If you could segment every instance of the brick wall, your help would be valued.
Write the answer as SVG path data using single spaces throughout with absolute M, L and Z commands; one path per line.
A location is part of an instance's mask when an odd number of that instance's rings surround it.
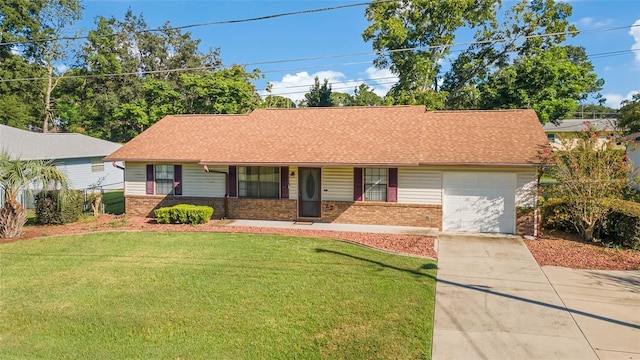
M 534 220 L 535 216 L 534 215 L 535 212 L 533 208 L 517 208 L 516 212 L 517 216 L 516 221 L 516 234 L 521 236 L 528 235 L 534 236 L 534 231 L 535 225 Z
M 214 210 L 213 218 L 228 217 L 226 218 L 292 221 L 297 220 L 297 201 L 285 199 L 253 199 L 231 198 L 227 199 L 227 213 L 224 212 L 224 199 L 214 198 L 174 196 L 138 196 L 126 195 L 125 200 L 125 210 L 128 215 L 153 217 L 153 210 L 161 207 L 174 205 L 183 203 L 212 206 Z M 438 205 L 404 204 L 390 203 L 326 201 L 322 201 L 322 218 L 313 220 L 319 222 L 389 225 L 429 227 L 441 229 L 442 217 L 442 207 Z
M 155 195 L 139 196 L 127 195 L 125 198 L 125 211 L 127 215 L 137 216 L 154 217 L 153 210 L 162 207 L 173 206 L 179 204 L 189 204 L 210 206 L 214 208 L 214 212 L 212 218 L 220 218 L 225 217 L 224 208 L 224 199 L 220 198 L 195 197 L 179 196 L 161 196 Z
M 297 201 L 285 199 L 254 199 L 228 198 L 228 218 L 243 219 L 271 220 L 286 221 L 295 221 L 297 214 Z
M 442 219 L 442 205 L 405 204 L 372 202 L 356 202 L 324 201 L 322 204 L 322 222 L 351 223 L 361 224 L 429 227 L 441 229 Z

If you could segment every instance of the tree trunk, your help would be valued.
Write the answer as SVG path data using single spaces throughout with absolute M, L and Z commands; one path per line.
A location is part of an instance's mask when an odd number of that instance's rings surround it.
M 7 201 L 2 209 L 0 209 L 0 239 L 13 238 L 22 235 L 24 225 L 27 220 L 26 212 L 18 202 L 11 201 Z
M 591 242 L 593 242 L 593 236 L 595 228 L 595 225 L 589 225 L 588 227 L 584 229 L 583 236 L 583 240 Z
M 54 87 L 53 82 L 53 66 L 50 64 L 48 64 L 47 69 L 47 82 L 45 90 L 44 109 L 44 113 L 43 128 L 42 126 L 43 133 L 47 133 L 52 116 L 51 105 L 51 96 Z

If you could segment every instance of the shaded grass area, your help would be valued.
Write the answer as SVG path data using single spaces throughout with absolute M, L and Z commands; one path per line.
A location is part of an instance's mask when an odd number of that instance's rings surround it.
M 430 359 L 435 289 L 435 261 L 393 255 L 331 240 L 261 235 L 202 233 L 141 233 L 105 233 L 41 239 L 0 245 L 0 358 L 80 358 L 253 359 L 276 358 L 320 359 Z
M 103 200 L 105 208 L 105 213 L 117 215 L 123 214 L 125 209 L 124 208 L 124 199 L 123 190 L 112 190 L 106 191 L 103 195 Z

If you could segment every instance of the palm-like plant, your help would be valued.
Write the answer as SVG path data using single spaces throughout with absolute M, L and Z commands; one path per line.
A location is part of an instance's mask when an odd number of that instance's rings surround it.
M 31 189 L 31 184 L 44 190 L 60 188 L 66 191 L 67 187 L 67 182 L 66 175 L 53 165 L 52 161 L 36 160 L 28 160 L 12 159 L 5 151 L 0 154 L 0 185 L 4 190 L 4 205 L 0 211 L 0 238 L 13 238 L 21 235 L 26 221 L 26 212 L 20 203 L 17 198 L 21 191 Z

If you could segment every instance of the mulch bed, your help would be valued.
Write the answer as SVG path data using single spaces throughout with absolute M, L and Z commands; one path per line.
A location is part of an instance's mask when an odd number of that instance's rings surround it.
M 157 224 L 154 220 L 142 217 L 103 215 L 98 218 L 89 217 L 72 224 L 53 226 L 26 226 L 24 235 L 17 239 L 10 240 L 30 239 L 47 236 L 65 235 L 104 231 L 150 231 L 167 232 L 171 231 L 188 232 L 209 232 L 275 234 L 310 237 L 332 238 L 391 252 L 423 257 L 438 258 L 434 247 L 434 239 L 426 236 L 361 233 L 302 229 L 289 229 L 254 227 L 235 227 L 225 226 L 231 221 L 225 220 L 213 220 L 207 224 L 193 226 L 189 225 L 179 225 Z M 525 243 L 540 266 L 551 265 L 579 269 L 622 270 L 640 270 L 640 251 L 620 250 L 606 248 L 600 244 L 584 243 L 571 234 L 561 233 L 552 233 L 530 240 L 525 240 Z
M 544 234 L 542 237 L 530 240 L 525 240 L 525 243 L 540 266 L 550 265 L 578 269 L 609 270 L 640 270 L 640 251 L 624 250 L 619 250 L 605 247 L 601 244 L 584 242 L 573 234 L 569 234 L 562 232 Z
M 97 218 L 89 217 L 72 224 L 49 226 L 26 226 L 23 234 L 20 238 L 9 240 L 31 239 L 46 236 L 51 236 L 75 234 L 104 231 L 123 231 L 194 232 L 252 233 L 257 234 L 272 234 L 336 239 L 391 252 L 422 257 L 437 258 L 437 254 L 434 248 L 434 239 L 426 236 L 365 233 L 301 229 L 290 229 L 255 227 L 237 227 L 225 226 L 231 221 L 227 220 L 213 220 L 206 224 L 194 225 L 164 224 L 158 224 L 152 219 L 140 217 L 117 216 L 105 214 Z

